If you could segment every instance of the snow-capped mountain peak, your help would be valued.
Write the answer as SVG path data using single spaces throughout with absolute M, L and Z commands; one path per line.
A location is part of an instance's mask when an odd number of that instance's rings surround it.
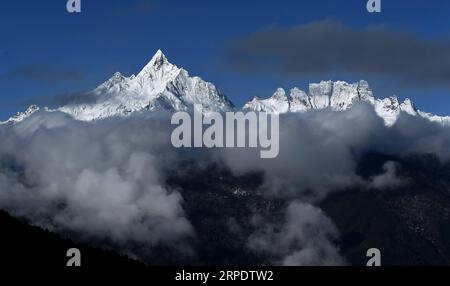
M 243 110 L 248 112 L 249 110 L 253 111 L 273 113 L 277 114 L 289 112 L 290 106 L 290 102 L 291 100 L 289 96 L 288 96 L 283 88 L 278 88 L 275 92 L 270 98 L 262 100 L 255 96 L 251 101 L 244 105 Z
M 319 83 L 313 83 L 309 85 L 309 92 L 311 97 L 311 101 L 314 108 L 317 109 L 322 109 L 327 107 L 330 106 L 330 100 L 332 95 L 333 89 L 333 83 L 330 81 L 323 81 Z
M 296 87 L 290 90 L 290 111 L 293 112 L 303 112 L 312 109 L 312 107 L 311 98 L 303 91 Z
M 0 122 L 0 124 L 9 124 L 7 123 L 15 124 L 20 122 L 26 119 L 32 115 L 36 112 L 40 110 L 40 108 L 39 107 L 35 105 L 32 105 L 28 107 L 26 111 L 23 112 L 19 112 L 15 115 L 8 119 L 8 120 L 4 122 Z
M 94 91 L 95 93 L 99 94 L 104 93 L 108 93 L 119 92 L 123 90 L 128 87 L 128 83 L 130 79 L 122 75 L 120 72 L 116 72 L 112 77 L 97 87 Z
M 167 58 L 161 50 L 159 49 L 154 55 L 148 64 L 142 69 L 141 73 L 146 71 L 149 70 L 158 70 L 162 68 L 166 65 L 174 66 L 168 61 L 168 59 Z
M 287 99 L 286 92 L 283 88 L 278 88 L 275 93 L 274 93 L 272 97 L 275 99 L 279 100 L 283 100 Z
M 152 85 L 156 87 L 159 84 L 163 89 L 163 85 L 170 81 L 175 79 L 180 73 L 182 70 L 175 65 L 169 62 L 167 58 L 160 49 L 158 50 L 147 65 L 140 71 L 136 77 L 139 82 L 143 85 L 148 84 Z
M 401 105 L 400 104 L 400 109 L 405 112 L 411 115 L 417 115 L 418 111 L 418 110 L 413 102 L 408 98 L 407 97 Z
M 194 104 L 202 104 L 205 111 L 225 111 L 233 109 L 232 103 L 223 95 L 217 89 L 212 83 L 206 82 L 198 77 L 190 77 L 187 71 L 171 63 L 160 49 L 158 50 L 144 68 L 135 76 L 125 77 L 120 73 L 116 73 L 108 80 L 89 93 L 94 95 L 94 102 L 79 104 L 69 104 L 57 110 L 67 113 L 80 120 L 89 121 L 116 116 L 125 116 L 133 112 L 149 110 L 167 110 L 171 111 L 188 110 L 192 108 Z

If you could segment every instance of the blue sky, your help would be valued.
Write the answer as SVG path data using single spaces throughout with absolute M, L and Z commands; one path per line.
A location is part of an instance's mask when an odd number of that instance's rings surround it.
M 450 0 L 382 0 L 383 13 L 369 14 L 366 10 L 366 0 L 337 0 L 291 1 L 243 0 L 239 1 L 183 0 L 82 0 L 82 14 L 70 14 L 65 11 L 66 0 L 4 0 L 0 12 L 0 120 L 6 119 L 17 111 L 23 110 L 29 103 L 35 102 L 41 105 L 51 105 L 50 98 L 60 94 L 90 90 L 119 70 L 126 75 L 137 73 L 150 59 L 157 49 L 162 49 L 170 61 L 188 70 L 191 75 L 197 75 L 216 84 L 238 107 L 253 96 L 268 97 L 279 86 L 289 89 L 296 85 L 305 90 L 308 82 L 328 79 L 353 81 L 363 78 L 369 81 L 378 98 L 396 94 L 401 98 L 410 97 L 420 109 L 439 114 L 450 114 L 450 87 L 407 88 L 402 85 L 396 85 L 371 74 L 354 76 L 340 73 L 309 76 L 295 75 L 282 75 L 270 73 L 246 74 L 224 67 L 226 48 L 235 40 L 272 27 L 287 29 L 318 21 L 331 20 L 340 22 L 353 29 L 363 29 L 374 26 L 407 33 L 423 39 L 450 39 Z

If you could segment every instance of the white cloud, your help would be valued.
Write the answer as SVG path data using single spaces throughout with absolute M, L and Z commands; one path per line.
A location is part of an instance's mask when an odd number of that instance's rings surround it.
M 403 178 L 398 177 L 397 170 L 397 166 L 395 162 L 393 162 L 389 161 L 384 164 L 383 169 L 384 173 L 374 176 L 371 180 L 370 184 L 373 188 L 381 190 L 390 189 L 406 185 L 408 182 L 408 180 Z
M 248 244 L 250 248 L 254 251 L 268 254 L 271 259 L 271 263 L 276 265 L 293 266 L 323 266 L 342 265 L 346 263 L 341 257 L 337 248 L 331 241 L 338 238 L 338 232 L 333 223 L 324 215 L 320 209 L 309 204 L 293 201 L 287 208 L 284 221 L 281 226 L 271 223 L 265 223 L 258 225 L 259 231 L 250 236 Z
M 251 171 L 264 172 L 263 189 L 269 198 L 275 197 L 284 201 L 288 207 L 281 225 L 274 221 L 264 219 L 254 225 L 256 231 L 246 239 L 250 248 L 269 257 L 272 263 L 294 265 L 340 264 L 344 262 L 334 244 L 338 234 L 333 224 L 314 204 L 327 196 L 330 192 L 343 190 L 356 185 L 365 189 L 372 187 L 380 189 L 397 187 L 404 183 L 393 163 L 386 163 L 384 173 L 368 179 L 361 178 L 356 172 L 358 161 L 367 151 L 402 156 L 412 153 L 433 153 L 444 161 L 450 160 L 450 128 L 402 114 L 394 127 L 387 128 L 369 105 L 357 104 L 349 111 L 336 113 L 330 110 L 280 116 L 280 155 L 274 159 L 260 159 L 258 149 L 220 149 L 180 150 L 173 148 L 170 142 L 171 126 L 169 117 L 163 114 L 107 120 L 91 123 L 77 122 L 60 113 L 37 113 L 24 122 L 13 127 L 0 126 L 0 208 L 31 223 L 57 232 L 73 234 L 77 238 L 99 245 L 105 245 L 145 261 L 147 252 L 161 244 L 187 255 L 194 255 L 195 249 L 189 242 L 198 235 L 209 235 L 196 233 L 183 208 L 182 190 L 172 190 L 166 182 L 169 174 L 182 174 L 179 166 L 187 160 L 203 166 L 219 162 L 231 169 L 235 175 Z
M 88 241 L 105 241 L 123 252 L 136 257 L 145 256 L 145 252 L 132 252 L 130 245 L 144 245 L 143 249 L 149 248 L 159 245 L 180 246 L 178 250 L 185 252 L 191 251 L 183 241 L 194 235 L 194 230 L 184 214 L 181 195 L 165 185 L 163 168 L 171 156 L 164 154 L 170 151 L 167 147 L 169 143 L 165 139 L 165 129 L 158 126 L 158 122 L 127 120 L 119 122 L 115 120 L 89 124 L 69 121 L 48 129 L 48 123 L 60 114 L 41 114 L 33 119 L 8 130 L 2 130 L 3 143 L 0 149 L 0 156 L 4 162 L 0 171 L 0 207 L 19 217 L 25 218 L 32 223 L 57 232 L 61 231 L 79 234 L 81 239 Z

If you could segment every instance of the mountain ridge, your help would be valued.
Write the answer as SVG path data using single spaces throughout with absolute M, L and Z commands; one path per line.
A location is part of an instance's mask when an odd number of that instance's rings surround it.
M 217 89 L 215 85 L 196 76 L 191 77 L 186 70 L 170 63 L 162 51 L 158 50 L 151 59 L 138 74 L 127 77 L 118 72 L 91 91 L 87 92 L 94 102 L 76 103 L 70 103 L 53 110 L 44 107 L 46 112 L 59 111 L 65 113 L 78 120 L 85 121 L 99 120 L 111 117 L 123 117 L 135 112 L 146 111 L 165 110 L 173 112 L 191 110 L 195 104 L 201 104 L 205 113 L 216 111 L 221 112 L 236 110 L 232 102 Z M 444 125 L 450 124 L 450 116 L 438 116 L 418 110 L 410 99 L 405 99 L 401 104 L 396 96 L 380 99 L 376 99 L 367 81 L 361 80 L 355 83 L 348 83 L 344 81 L 322 81 L 318 83 L 310 83 L 308 93 L 294 86 L 288 94 L 283 88 L 278 88 L 272 96 L 266 99 L 255 97 L 249 101 L 239 110 L 265 112 L 279 114 L 304 112 L 329 108 L 335 111 L 342 111 L 350 109 L 356 102 L 367 102 L 373 106 L 376 112 L 385 122 L 386 126 L 392 126 L 402 112 L 415 116 L 419 116 Z M 20 112 L 1 124 L 17 124 L 41 109 L 37 105 L 32 105 L 24 112 Z
M 408 98 L 400 103 L 396 95 L 386 98 L 376 99 L 367 81 L 362 80 L 351 84 L 344 81 L 322 81 L 319 83 L 311 83 L 309 86 L 309 92 L 307 93 L 296 87 L 292 88 L 289 94 L 282 88 L 278 88 L 270 98 L 262 99 L 255 97 L 244 105 L 243 110 L 273 113 L 277 114 L 303 112 L 330 108 L 334 111 L 343 111 L 352 108 L 355 103 L 360 102 L 366 102 L 372 105 L 379 116 L 384 119 L 386 125 L 391 126 L 395 123 L 400 113 L 404 112 L 411 115 L 423 117 L 431 121 L 438 122 L 442 124 L 450 124 L 450 117 L 443 117 L 434 115 L 418 110 L 412 101 Z

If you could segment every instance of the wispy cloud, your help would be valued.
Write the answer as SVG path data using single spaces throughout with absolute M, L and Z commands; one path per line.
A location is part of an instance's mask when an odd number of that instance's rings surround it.
M 383 76 L 395 79 L 399 82 L 414 86 L 428 87 L 435 86 L 450 88 L 450 39 L 426 39 L 406 33 L 389 30 L 379 27 L 374 27 L 363 29 L 356 29 L 332 20 L 325 20 L 287 29 L 272 27 L 233 41 L 226 51 L 228 66 L 237 71 L 247 73 L 267 73 L 281 75 L 322 75 L 352 74 L 356 75 Z

